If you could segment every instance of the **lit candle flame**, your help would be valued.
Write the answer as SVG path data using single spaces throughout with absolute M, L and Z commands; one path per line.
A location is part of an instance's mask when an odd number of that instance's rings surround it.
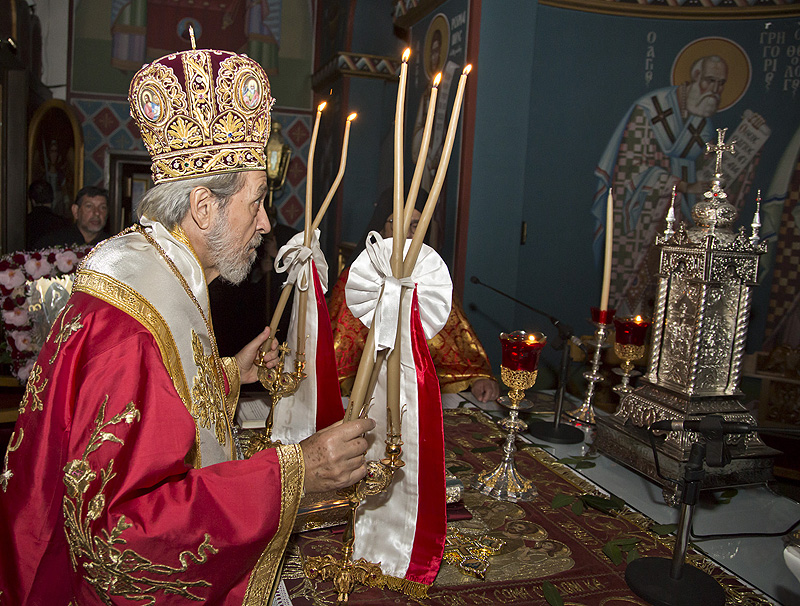
M 406 48 L 402 56 L 402 61 L 404 62 L 408 62 L 410 57 L 411 51 L 410 47 Z
M 471 64 L 467 64 L 463 69 L 462 73 L 466 75 L 470 73 L 472 69 L 472 65 Z
M 441 82 L 442 77 L 442 73 L 440 71 L 435 77 L 433 81 L 433 87 L 438 87 Z
M 641 315 L 637 315 L 634 319 L 635 324 L 639 324 L 643 323 L 644 320 L 642 316 Z
M 357 117 L 358 114 L 354 112 L 355 113 L 351 113 L 347 118 L 348 123 L 349 122 L 353 120 Z
M 318 107 L 317 111 L 320 112 L 322 112 L 325 108 L 327 104 L 327 102 L 322 102 Z

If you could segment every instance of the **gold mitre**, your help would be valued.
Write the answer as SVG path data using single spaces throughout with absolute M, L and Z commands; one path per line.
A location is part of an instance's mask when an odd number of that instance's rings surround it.
M 152 173 L 155 184 L 186 178 L 247 170 L 264 170 L 266 164 L 265 147 L 270 131 L 270 111 L 274 102 L 266 74 L 259 64 L 246 56 L 225 51 L 194 49 L 168 55 L 142 67 L 133 78 L 129 92 L 131 115 L 138 125 L 143 140 L 152 158 Z

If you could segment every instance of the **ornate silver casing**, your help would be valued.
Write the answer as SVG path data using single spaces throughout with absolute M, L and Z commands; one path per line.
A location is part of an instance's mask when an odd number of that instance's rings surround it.
M 696 419 L 709 414 L 722 415 L 726 420 L 754 424 L 755 420 L 739 401 L 739 389 L 753 289 L 756 283 L 760 255 L 766 252 L 766 243 L 759 243 L 757 236 L 746 236 L 742 227 L 735 234 L 730 228 L 737 215 L 736 209 L 728 203 L 721 182 L 718 151 L 717 173 L 710 189 L 692 211 L 696 226 L 689 229 L 683 224 L 673 233 L 669 223 L 663 235 L 657 236 L 655 244 L 660 250 L 659 279 L 653 321 L 650 364 L 640 387 L 622 398 L 619 409 L 612 417 L 598 418 L 597 446 L 600 451 L 663 484 L 656 474 L 646 428 L 655 421 Z M 771 480 L 772 458 L 777 452 L 764 445 L 755 434 L 744 436 L 725 436 L 735 461 L 723 469 L 709 469 L 704 486 L 723 486 Z M 687 461 L 692 444 L 701 438 L 696 432 L 669 432 L 657 448 L 663 471 L 673 478 L 682 477 L 682 464 Z
M 739 387 L 753 288 L 756 283 L 759 255 L 766 251 L 765 244 L 753 245 L 742 230 L 733 238 L 724 238 L 720 232 L 702 234 L 695 242 L 682 224 L 678 232 L 663 242 L 656 241 L 661 248 L 660 272 L 653 326 L 651 350 L 652 354 L 646 377 L 649 382 L 676 390 L 688 396 L 740 395 Z

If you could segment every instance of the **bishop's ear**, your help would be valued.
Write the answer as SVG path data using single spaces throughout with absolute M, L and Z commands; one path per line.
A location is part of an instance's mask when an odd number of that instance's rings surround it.
M 190 205 L 190 214 L 193 221 L 200 230 L 207 230 L 212 226 L 215 214 L 218 210 L 216 198 L 208 188 L 200 186 L 193 188 L 189 195 Z

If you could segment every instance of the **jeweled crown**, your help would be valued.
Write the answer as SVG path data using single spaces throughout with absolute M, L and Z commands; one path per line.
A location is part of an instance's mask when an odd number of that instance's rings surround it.
M 218 50 L 190 50 L 167 55 L 141 68 L 133 78 L 129 91 L 131 114 L 138 126 L 143 140 L 151 156 L 153 181 L 158 183 L 199 176 L 246 170 L 266 169 L 265 145 L 270 132 L 270 112 L 273 102 L 266 73 L 257 62 L 245 56 Z

